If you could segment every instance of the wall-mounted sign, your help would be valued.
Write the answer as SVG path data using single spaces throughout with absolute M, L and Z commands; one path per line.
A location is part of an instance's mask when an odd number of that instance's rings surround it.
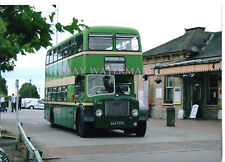
M 156 98 L 162 98 L 162 88 L 156 88 Z
M 181 104 L 181 87 L 174 87 L 174 104 Z

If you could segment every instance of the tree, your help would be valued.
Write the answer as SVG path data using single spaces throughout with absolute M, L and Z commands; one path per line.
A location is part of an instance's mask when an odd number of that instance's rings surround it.
M 55 14 L 55 12 L 50 13 L 48 18 L 47 18 L 42 16 L 42 12 L 36 12 L 34 7 L 29 6 L 25 5 L 20 5 L 16 6 L 0 6 L 0 63 L 1 63 L 0 67 L 0 71 L 12 71 L 15 65 L 15 60 L 17 60 L 17 54 L 25 55 L 27 53 L 34 53 L 42 47 L 46 48 L 52 45 L 50 41 L 52 40 L 51 35 L 54 34 L 52 25 Z M 72 35 L 75 31 L 80 32 L 82 28 L 87 28 L 87 26 L 79 23 L 78 19 L 74 18 L 72 24 L 65 26 L 60 23 L 55 24 L 55 28 L 60 32 L 69 31 Z M 49 18 L 50 23 L 46 22 Z M 55 5 L 52 7 L 56 7 Z
M 20 94 L 22 98 L 40 98 L 39 94 L 38 93 L 37 88 L 36 86 L 31 84 L 32 83 L 24 83 L 19 90 L 19 94 Z
M 7 96 L 8 94 L 8 92 L 6 84 L 6 80 L 4 78 L 0 78 L 0 96 L 2 94 Z

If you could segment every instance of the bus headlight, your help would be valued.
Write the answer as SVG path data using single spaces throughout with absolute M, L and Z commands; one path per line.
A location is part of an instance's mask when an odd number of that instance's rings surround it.
M 96 111 L 96 115 L 97 117 L 101 117 L 103 113 L 101 109 L 97 109 Z
M 132 111 L 132 115 L 133 117 L 137 117 L 139 113 L 137 109 L 133 109 Z

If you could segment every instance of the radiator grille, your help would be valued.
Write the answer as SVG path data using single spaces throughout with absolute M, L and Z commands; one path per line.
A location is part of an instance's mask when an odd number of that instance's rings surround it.
M 129 101 L 120 101 L 113 100 L 109 101 L 105 101 L 105 116 L 129 116 Z
M 9 162 L 8 156 L 6 155 L 5 154 L 2 158 L 2 162 Z

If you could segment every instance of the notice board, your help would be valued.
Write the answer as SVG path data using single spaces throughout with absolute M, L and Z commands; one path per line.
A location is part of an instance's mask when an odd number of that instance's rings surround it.
M 174 104 L 181 104 L 181 87 L 174 87 Z

